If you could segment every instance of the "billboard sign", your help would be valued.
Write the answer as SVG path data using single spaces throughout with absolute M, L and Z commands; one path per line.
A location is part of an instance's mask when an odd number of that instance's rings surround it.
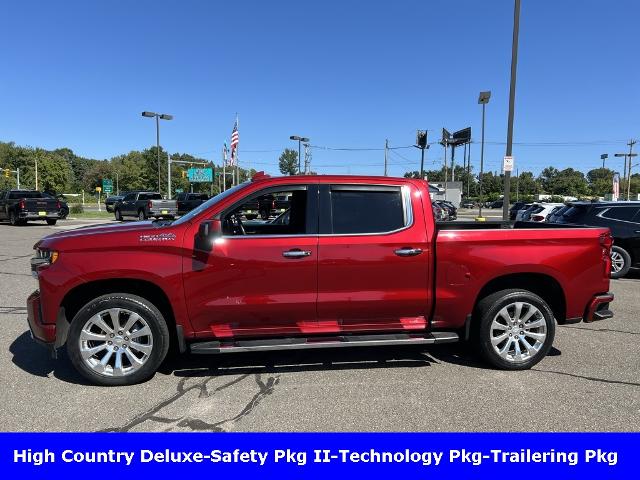
M 188 178 L 191 183 L 213 182 L 213 175 L 212 168 L 188 168 Z

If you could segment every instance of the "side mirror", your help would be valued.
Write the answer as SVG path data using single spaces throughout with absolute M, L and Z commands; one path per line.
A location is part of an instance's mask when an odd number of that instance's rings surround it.
M 198 236 L 203 239 L 212 239 L 221 236 L 222 232 L 221 224 L 220 220 L 215 219 L 203 222 L 199 225 Z

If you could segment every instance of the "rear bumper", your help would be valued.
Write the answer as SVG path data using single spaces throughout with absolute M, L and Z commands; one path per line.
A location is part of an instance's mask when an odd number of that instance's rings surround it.
M 593 297 L 586 310 L 585 315 L 583 318 L 584 322 L 589 323 L 596 321 L 608 319 L 613 317 L 613 312 L 609 309 L 609 305 L 614 299 L 613 293 L 609 293 L 597 295 Z
M 56 324 L 47 324 L 43 323 L 40 292 L 36 290 L 27 298 L 27 313 L 28 323 L 32 338 L 37 341 L 53 348 L 56 338 Z
M 18 213 L 18 218 L 26 220 L 36 220 L 53 219 L 57 219 L 61 218 L 59 211 L 52 212 L 50 211 L 46 212 L 46 215 L 41 215 L 37 212 L 30 212 L 22 211 Z
M 148 215 L 149 216 L 175 216 L 178 214 L 178 210 L 176 208 L 173 208 L 169 209 L 150 209 Z

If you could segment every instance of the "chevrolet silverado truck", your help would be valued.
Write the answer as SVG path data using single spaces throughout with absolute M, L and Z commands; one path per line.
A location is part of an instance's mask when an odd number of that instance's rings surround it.
M 435 223 L 427 183 L 419 179 L 354 176 L 294 176 L 275 179 L 259 173 L 253 179 L 217 195 L 175 221 L 152 221 L 87 227 L 52 234 L 36 243 L 31 266 L 40 288 L 28 297 L 28 321 L 32 336 L 55 352 L 64 346 L 73 365 L 87 380 L 100 385 L 127 385 L 151 378 L 170 348 L 194 354 L 221 354 L 237 352 L 393 345 L 426 345 L 469 340 L 491 366 L 508 370 L 527 369 L 541 360 L 552 346 L 557 325 L 611 318 L 609 285 L 611 237 L 607 228 L 580 228 L 535 224 L 506 228 L 500 224 L 452 222 Z M 282 222 L 243 222 L 242 206 L 265 195 L 287 195 L 290 208 Z
M 55 225 L 58 219 L 62 218 L 62 206 L 59 200 L 46 195 L 41 192 L 32 190 L 11 190 L 4 192 L 0 192 L 0 219 L 8 220 L 11 225 L 16 226 L 25 225 L 29 221 L 37 220 L 41 221 L 44 220 L 49 225 Z
M 114 204 L 114 211 L 115 219 L 122 222 L 126 216 L 131 216 L 136 217 L 140 220 L 145 220 L 150 217 L 159 218 L 174 218 L 178 212 L 176 200 L 169 200 L 163 199 L 160 193 L 148 192 L 130 192 Z

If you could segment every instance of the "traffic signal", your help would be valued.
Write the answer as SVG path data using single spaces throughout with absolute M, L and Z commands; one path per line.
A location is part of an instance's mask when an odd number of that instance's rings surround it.
M 427 132 L 422 130 L 418 130 L 417 134 L 416 143 L 417 147 L 423 149 L 427 148 Z

